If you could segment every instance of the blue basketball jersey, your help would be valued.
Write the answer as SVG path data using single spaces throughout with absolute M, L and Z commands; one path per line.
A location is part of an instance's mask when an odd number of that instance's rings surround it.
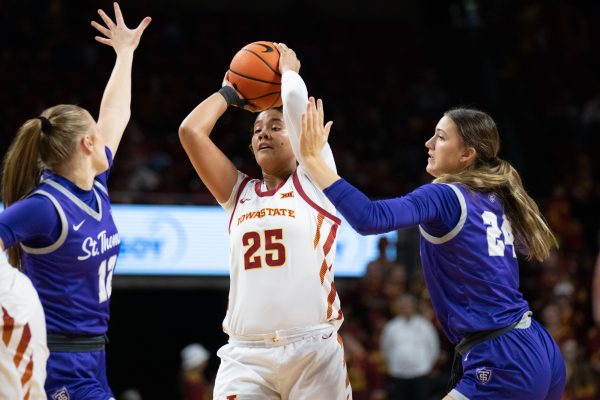
M 456 343 L 467 333 L 495 329 L 508 325 L 519 320 L 528 309 L 528 305 L 519 290 L 519 274 L 514 239 L 509 221 L 498 198 L 492 193 L 471 192 L 465 186 L 451 184 L 461 206 L 461 213 L 457 225 L 448 233 L 440 237 L 429 234 L 427 224 L 420 225 L 421 238 L 420 253 L 426 282 L 434 308 L 443 330 L 451 342 Z
M 107 331 L 109 316 L 109 305 L 112 277 L 120 247 L 120 239 L 112 216 L 106 182 L 107 173 L 96 178 L 92 190 L 96 205 L 92 207 L 81 200 L 63 177 L 48 174 L 31 196 L 44 196 L 52 202 L 60 218 L 62 227 L 57 241 L 45 247 L 29 247 L 22 243 L 22 263 L 26 273 L 34 284 L 44 308 L 48 333 L 100 335 Z

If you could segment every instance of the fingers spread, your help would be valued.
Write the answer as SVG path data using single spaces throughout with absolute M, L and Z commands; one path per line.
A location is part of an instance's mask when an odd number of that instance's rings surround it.
M 95 40 L 106 45 L 111 46 L 112 46 L 112 40 L 110 39 L 104 38 L 96 35 Z
M 99 9 L 98 12 L 99 15 L 102 19 L 106 25 L 109 29 L 113 29 L 115 25 L 111 18 L 109 17 L 108 16 L 103 10 Z
M 105 27 L 101 25 L 95 21 L 93 21 L 92 20 L 91 25 L 101 33 L 107 37 L 110 38 L 112 37 L 111 31 Z
M 143 33 L 146 28 L 150 23 L 152 20 L 152 18 L 150 17 L 145 17 L 140 23 L 136 29 L 136 30 L 140 30 L 140 34 Z
M 118 25 L 126 26 L 125 25 L 125 24 L 121 10 L 119 5 L 115 1 L 114 6 L 115 18 Z

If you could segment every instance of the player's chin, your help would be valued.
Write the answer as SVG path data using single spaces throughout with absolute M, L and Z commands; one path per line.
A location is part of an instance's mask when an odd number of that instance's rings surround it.
M 426 167 L 426 172 L 430 175 L 437 178 L 440 175 L 436 168 L 430 163 L 432 162 L 428 162 L 428 164 Z

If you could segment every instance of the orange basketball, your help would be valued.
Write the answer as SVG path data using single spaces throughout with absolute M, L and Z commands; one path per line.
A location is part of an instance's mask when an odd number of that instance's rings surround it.
M 227 76 L 228 81 L 233 84 L 234 88 L 251 104 L 263 110 L 273 107 L 278 107 L 282 105 L 281 94 L 281 75 L 279 71 L 279 52 L 275 47 L 272 42 L 264 41 L 257 41 L 247 45 L 237 52 L 231 61 L 229 70 Z

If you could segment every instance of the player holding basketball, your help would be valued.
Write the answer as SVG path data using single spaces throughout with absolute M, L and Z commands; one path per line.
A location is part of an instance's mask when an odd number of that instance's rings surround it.
M 108 325 L 112 275 L 119 250 L 119 236 L 112 217 L 106 183 L 114 156 L 130 116 L 132 62 L 134 53 L 143 32 L 151 20 L 148 16 L 133 30 L 127 28 L 118 4 L 114 3 L 116 23 L 102 11 L 98 11 L 106 27 L 94 21 L 92 25 L 106 37 L 96 37 L 97 41 L 113 47 L 116 53 L 116 62 L 104 92 L 97 124 L 88 111 L 74 105 L 58 105 L 42 111 L 42 115 L 23 123 L 4 160 L 2 196 L 6 208 L 0 215 L 0 247 L 9 249 L 11 263 L 23 269 L 35 286 L 45 311 L 48 346 L 50 350 L 45 388 L 50 399 L 83 399 L 106 400 L 114 397 L 107 383 L 104 347 Z M 41 162 L 46 169 L 40 170 Z
M 208 97 L 187 116 L 180 128 L 180 139 L 197 173 L 216 199 L 229 214 L 231 284 L 228 309 L 223 324 L 224 331 L 229 335 L 229 342 L 218 351 L 221 362 L 215 384 L 214 399 L 351 399 L 351 390 L 345 366 L 343 348 L 337 331 L 343 320 L 340 304 L 333 281 L 333 268 L 336 246 L 336 234 L 340 221 L 334 214 L 335 210 L 319 189 L 308 179 L 301 164 L 297 165 L 300 118 L 308 101 L 306 85 L 298 74 L 300 63 L 294 52 L 281 43 L 275 46 L 280 53 L 279 67 L 282 74 L 283 113 L 280 109 L 270 109 L 259 113 L 254 123 L 251 148 L 262 171 L 262 179 L 252 179 L 236 169 L 232 162 L 216 147 L 209 136 L 215 124 L 231 104 L 242 105 L 243 99 L 226 81 L 220 91 Z M 331 149 L 325 143 L 321 155 L 329 167 L 335 170 Z
M 335 173 L 321 156 L 321 148 L 326 143 L 332 122 L 324 124 L 322 102 L 310 103 L 303 118 L 300 145 L 303 165 L 311 177 L 355 229 L 362 234 L 373 234 L 419 225 L 421 236 L 420 254 L 427 285 L 435 311 L 445 333 L 452 343 L 457 343 L 457 352 L 461 357 L 464 374 L 445 399 L 463 400 L 468 399 L 560 399 L 565 385 L 565 366 L 558 347 L 547 331 L 531 317 L 528 305 L 518 288 L 519 277 L 516 250 L 536 260 L 543 260 L 556 242 L 533 200 L 527 195 L 517 172 L 508 162 L 498 158 L 499 135 L 493 119 L 483 112 L 470 109 L 454 109 L 446 112 L 437 125 L 433 136 L 425 143 L 429 157 L 426 171 L 436 178 L 432 184 L 427 184 L 402 197 L 373 202 Z

